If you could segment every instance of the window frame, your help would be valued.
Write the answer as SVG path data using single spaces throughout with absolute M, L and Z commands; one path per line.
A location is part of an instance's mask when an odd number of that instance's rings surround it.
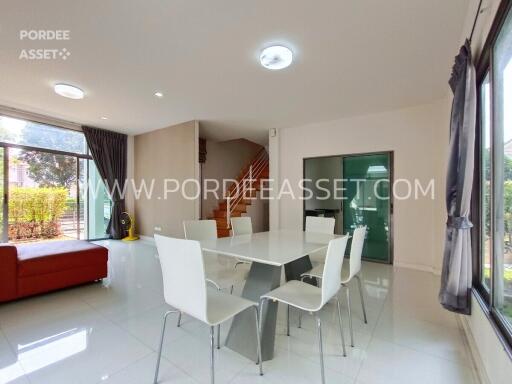
M 472 232 L 473 280 L 473 291 L 479 303 L 512 360 L 512 328 L 506 319 L 494 306 L 494 290 L 495 280 L 494 275 L 496 260 L 494 256 L 494 241 L 490 242 L 491 263 L 490 284 L 489 290 L 486 289 L 482 281 L 483 265 L 483 256 L 481 237 L 482 231 L 481 224 L 483 206 L 481 202 L 482 194 L 482 159 L 483 155 L 482 144 L 482 85 L 489 74 L 490 122 L 490 156 L 491 160 L 490 179 L 490 209 L 491 213 L 490 232 L 494 234 L 495 218 L 495 177 L 494 173 L 495 165 L 495 157 L 494 100 L 494 74 L 493 51 L 498 37 L 508 15 L 512 10 L 512 0 L 502 0 L 500 4 L 481 53 L 476 63 L 477 108 L 475 146 L 475 164 L 471 208 L 471 219 L 474 225 Z
M 4 196 L 2 205 L 3 215 L 3 225 L 8 224 L 7 206 L 8 202 L 9 181 L 8 180 L 8 164 L 9 148 L 19 149 L 29 151 L 74 157 L 77 163 L 77 179 L 76 183 L 77 191 L 77 209 L 79 209 L 80 203 L 80 189 L 79 185 L 80 179 L 80 160 L 87 160 L 86 172 L 88 178 L 89 174 L 89 166 L 88 161 L 93 160 L 88 145 L 86 153 L 78 153 L 53 149 L 37 147 L 28 145 L 5 142 L 0 140 L 0 147 L 3 148 L 4 166 L 4 181 L 8 181 L 4 188 Z M 33 117 L 29 113 L 25 116 L 21 113 L 12 115 L 0 107 L 0 116 L 10 117 L 38 124 L 42 124 L 54 127 L 63 130 L 74 131 L 83 133 L 83 131 L 59 124 L 57 121 L 53 122 L 41 121 Z M 104 237 L 99 237 L 89 238 L 89 232 L 88 225 L 86 222 L 86 238 L 81 240 L 91 241 L 108 240 L 108 234 Z M 2 237 L 2 233 L 0 233 L 0 242 L 8 242 Z M 87 189 L 85 198 L 89 200 L 89 190 Z

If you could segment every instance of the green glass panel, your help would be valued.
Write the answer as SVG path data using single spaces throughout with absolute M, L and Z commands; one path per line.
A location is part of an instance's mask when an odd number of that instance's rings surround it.
M 343 202 L 343 227 L 344 233 L 352 233 L 357 226 L 366 225 L 368 229 L 363 254 L 363 258 L 381 262 L 390 262 L 389 230 L 390 216 L 390 203 L 389 199 L 390 193 L 390 167 L 389 154 L 373 154 L 371 155 L 363 155 L 343 157 L 343 173 L 345 195 Z M 346 247 L 348 255 L 350 247 Z

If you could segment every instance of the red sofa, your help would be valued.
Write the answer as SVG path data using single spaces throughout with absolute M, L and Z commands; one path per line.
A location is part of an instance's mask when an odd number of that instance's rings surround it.
M 107 276 L 108 249 L 85 241 L 74 240 L 56 241 L 15 245 L 7 244 L 0 244 L 0 302 L 8 301 L 23 297 L 34 295 L 101 279 Z

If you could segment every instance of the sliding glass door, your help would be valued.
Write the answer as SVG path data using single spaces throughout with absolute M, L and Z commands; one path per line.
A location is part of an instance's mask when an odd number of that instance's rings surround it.
M 86 204 L 84 211 L 87 217 L 87 232 L 90 238 L 103 238 L 108 237 L 106 233 L 112 205 L 111 200 L 95 164 L 93 160 L 86 160 L 86 171 L 89 187 L 83 200 Z
M 93 239 L 106 238 L 106 225 L 110 216 L 110 200 L 105 187 L 88 151 L 83 133 L 29 121 L 0 116 L 0 201 L 2 205 L 0 225 L 1 240 L 15 242 L 40 241 L 72 239 Z
M 345 197 L 343 201 L 343 233 L 353 233 L 354 229 L 362 225 L 367 226 L 367 235 L 362 255 L 366 259 L 379 262 L 390 263 L 391 254 L 390 249 L 390 157 L 389 153 L 378 154 L 358 155 L 343 157 L 343 173 Z
M 80 239 L 80 227 L 81 227 L 77 195 L 77 158 L 73 156 L 57 154 L 48 152 L 10 148 L 8 157 L 9 179 L 9 188 L 7 196 L 9 204 L 8 217 L 8 232 L 9 240 L 17 242 L 66 239 Z
M 304 185 L 308 188 L 308 192 L 304 191 L 304 224 L 306 216 L 331 217 L 335 219 L 335 234 L 352 234 L 355 228 L 364 224 L 367 228 L 367 235 L 363 251 L 363 259 L 384 263 L 392 263 L 391 225 L 392 221 L 392 197 L 390 191 L 392 183 L 392 153 L 387 152 L 382 153 L 351 155 L 344 155 L 304 159 Z M 350 243 L 347 249 L 347 256 L 350 249 Z

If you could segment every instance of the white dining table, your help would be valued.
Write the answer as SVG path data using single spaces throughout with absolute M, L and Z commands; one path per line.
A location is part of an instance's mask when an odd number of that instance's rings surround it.
M 283 266 L 293 267 L 294 264 L 301 265 L 310 265 L 308 255 L 326 248 L 330 240 L 335 239 L 337 235 L 289 230 L 279 230 L 200 241 L 203 252 L 209 252 L 251 262 L 250 270 L 241 296 L 258 303 L 262 295 L 280 286 Z M 235 317 L 230 328 L 226 341 L 226 346 L 235 351 L 251 359 L 256 361 L 255 319 L 251 312 L 245 311 Z M 277 318 L 277 303 L 270 302 L 265 307 L 262 314 L 261 334 L 262 338 L 262 357 L 263 361 L 272 359 L 274 354 L 275 334 Z M 298 278 L 298 275 L 287 279 Z

